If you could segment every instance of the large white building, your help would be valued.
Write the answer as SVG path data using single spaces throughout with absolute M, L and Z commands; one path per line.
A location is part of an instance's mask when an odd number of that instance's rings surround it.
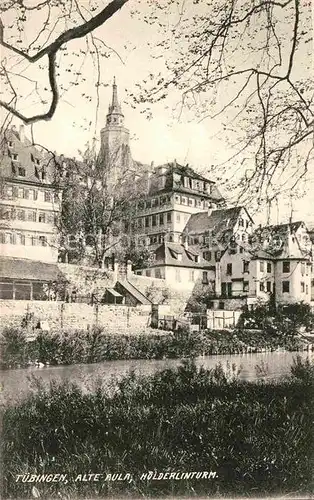
M 54 279 L 58 272 L 55 264 L 58 259 L 58 235 L 57 224 L 61 203 L 61 192 L 56 189 L 54 183 L 54 167 L 53 156 L 45 154 L 37 148 L 25 137 L 23 125 L 17 133 L 15 128 L 8 130 L 1 139 L 0 161 L 1 169 L 0 232 L 0 255 L 1 261 L 0 282 L 0 298 L 30 298 L 42 296 L 43 285 Z

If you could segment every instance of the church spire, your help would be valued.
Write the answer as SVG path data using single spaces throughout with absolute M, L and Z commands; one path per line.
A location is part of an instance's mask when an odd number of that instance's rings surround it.
M 114 75 L 112 90 L 112 101 L 110 105 L 109 106 L 109 114 L 113 114 L 114 113 L 122 115 L 121 107 L 119 103 L 118 98 L 117 88 L 116 79 Z

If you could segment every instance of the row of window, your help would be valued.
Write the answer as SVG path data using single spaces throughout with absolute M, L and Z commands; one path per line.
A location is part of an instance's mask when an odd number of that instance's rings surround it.
M 25 188 L 14 186 L 6 186 L 2 191 L 2 195 L 3 199 L 15 199 L 17 198 L 37 201 L 37 200 L 41 201 L 50 202 L 57 201 L 58 197 L 57 194 L 52 193 L 50 190 L 45 191 L 41 191 L 36 189 Z
M 2 206 L 0 209 L 0 218 L 6 220 L 18 220 L 23 221 L 44 223 L 51 224 L 56 224 L 57 220 L 57 216 L 53 212 L 32 210 L 33 209 L 21 209 L 13 207 L 8 207 Z
M 282 293 L 290 293 L 290 281 L 282 281 Z M 300 283 L 301 293 L 305 293 L 308 294 L 309 292 L 309 286 L 303 282 Z
M 40 282 L 24 282 L 0 282 L 0 299 L 9 300 L 47 300 L 47 295 L 45 291 L 45 284 Z
M 147 269 L 142 273 L 148 277 L 152 277 L 159 278 L 159 279 L 164 278 L 164 273 L 162 269 L 158 268 L 155 268 L 151 269 Z M 182 269 L 177 268 L 176 270 L 175 268 L 175 280 L 178 282 L 182 282 L 186 275 L 185 270 L 182 273 Z M 191 269 L 190 271 L 189 269 L 188 280 L 190 282 L 194 282 L 197 278 L 197 274 L 195 270 Z M 202 271 L 202 283 L 204 284 L 208 284 L 208 272 L 206 271 Z
M 158 197 L 144 201 L 143 199 L 137 203 L 137 208 L 139 211 L 143 210 L 154 209 L 152 208 L 162 207 L 171 203 L 172 199 L 171 195 L 165 195 Z M 197 198 L 192 198 L 177 194 L 176 194 L 174 198 L 175 203 L 191 207 L 196 207 L 201 209 L 208 208 L 210 202 L 208 200 L 204 200 Z
M 0 244 L 22 245 L 41 246 L 48 246 L 48 241 L 47 236 L 43 235 L 35 236 L 29 236 L 22 233 L 6 232 L 0 232 Z

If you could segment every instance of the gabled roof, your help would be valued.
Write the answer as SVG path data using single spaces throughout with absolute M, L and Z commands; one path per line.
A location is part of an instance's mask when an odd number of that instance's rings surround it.
M 200 268 L 205 268 L 208 263 L 203 257 L 193 250 L 185 247 L 185 246 L 177 243 L 167 242 L 163 242 L 155 251 L 155 259 L 154 266 L 163 265 L 179 267 Z
M 0 154 L 1 176 L 5 178 L 23 182 L 30 182 L 36 184 L 46 185 L 53 181 L 54 159 L 54 155 L 41 150 L 33 145 L 29 139 L 21 137 L 19 133 L 14 128 L 6 131 L 0 140 Z M 25 175 L 19 175 L 19 167 L 25 168 Z M 45 171 L 45 178 L 43 181 L 41 174 Z M 17 155 L 17 159 L 14 161 L 14 155 Z M 38 171 L 38 176 L 34 173 Z
M 217 210 L 213 210 L 210 215 L 206 212 L 201 212 L 194 214 L 192 214 L 190 218 L 185 227 L 184 232 L 191 234 L 202 234 L 208 231 L 214 231 L 218 233 L 224 231 L 232 229 L 235 225 L 239 217 L 242 210 L 247 210 L 243 207 L 239 206 L 240 207 L 225 208 Z M 249 216 L 251 220 L 252 221 L 251 217 Z
M 293 235 L 300 227 L 305 226 L 305 225 L 301 220 L 296 222 L 288 223 L 262 227 L 258 228 L 255 232 L 253 238 L 255 234 L 261 241 L 262 248 L 256 250 L 253 255 L 253 258 L 282 260 L 283 259 L 307 259 L 309 256 L 309 252 L 306 248 L 302 248 L 298 238 Z M 263 244 L 263 235 L 270 236 L 269 244 L 266 248 Z

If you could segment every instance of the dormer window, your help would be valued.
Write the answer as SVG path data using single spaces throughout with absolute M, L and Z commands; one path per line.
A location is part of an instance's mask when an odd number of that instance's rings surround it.
M 18 161 L 18 154 L 16 153 L 12 153 L 12 155 L 11 156 L 13 161 Z
M 44 180 L 46 179 L 46 172 L 43 170 L 41 176 L 43 181 Z
M 25 177 L 26 173 L 26 172 L 25 168 L 22 167 L 18 167 L 18 175 L 24 177 Z
M 13 147 L 13 142 L 12 141 L 8 141 L 8 147 Z

